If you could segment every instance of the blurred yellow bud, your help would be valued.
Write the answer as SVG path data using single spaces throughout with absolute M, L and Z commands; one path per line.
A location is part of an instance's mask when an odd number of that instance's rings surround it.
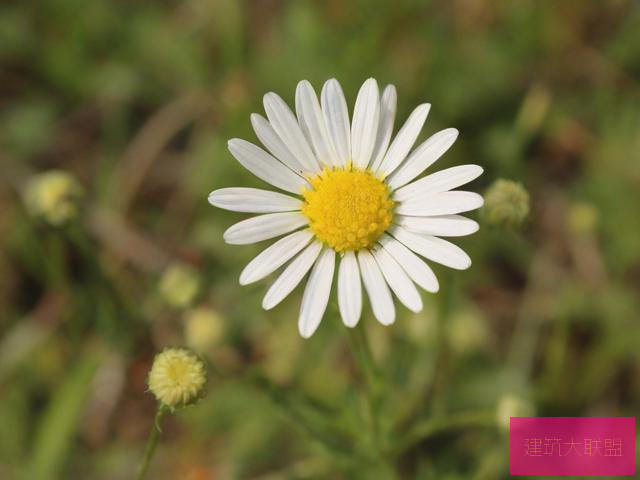
M 200 291 L 200 279 L 197 271 L 191 267 L 183 264 L 173 264 L 163 274 L 159 283 L 159 291 L 165 301 L 170 305 L 176 308 L 185 308 L 192 304 L 192 303 Z
M 72 175 L 64 171 L 58 170 L 53 170 L 34 176 L 27 184 L 24 195 L 26 207 L 32 215 L 42 219 L 47 223 L 57 227 L 65 224 L 77 217 L 80 207 L 80 201 L 83 195 L 83 188 Z
M 481 350 L 486 347 L 489 339 L 489 333 L 486 327 L 486 324 L 477 312 L 469 309 L 464 309 L 454 313 L 448 320 L 447 325 L 447 331 L 449 343 L 452 351 L 458 355 L 462 355 L 475 352 Z
M 199 307 L 185 312 L 184 319 L 184 332 L 186 344 L 196 352 L 203 353 L 208 351 L 220 341 L 224 330 L 222 317 L 213 309 L 209 307 Z
M 436 333 L 437 325 L 437 313 L 436 308 L 433 302 L 428 300 L 424 302 L 423 310 L 419 313 L 414 313 L 408 314 L 403 322 L 399 324 L 400 332 L 408 340 L 416 344 L 423 345 L 431 344 L 437 337 Z
M 537 84 L 531 87 L 527 93 L 519 112 L 515 123 L 526 132 L 534 132 L 539 130 L 550 108 L 552 99 L 550 90 L 546 86 Z
M 525 188 L 520 183 L 504 179 L 497 179 L 489 188 L 485 194 L 484 201 L 483 214 L 488 223 L 499 226 L 508 227 L 515 227 L 523 223 L 529 215 L 529 195 Z
M 496 421 L 499 428 L 508 432 L 510 428 L 510 417 L 524 417 L 533 416 L 535 413 L 535 409 L 532 403 L 520 396 L 515 394 L 505 394 L 499 399 L 496 410 Z
M 168 348 L 155 357 L 148 379 L 149 389 L 160 403 L 173 408 L 192 404 L 202 396 L 207 379 L 205 364 L 199 357 L 189 350 L 180 348 Z
M 592 233 L 597 226 L 599 213 L 597 209 L 592 205 L 584 202 L 578 202 L 571 205 L 568 211 L 567 218 L 567 222 L 569 230 L 576 235 L 582 235 Z

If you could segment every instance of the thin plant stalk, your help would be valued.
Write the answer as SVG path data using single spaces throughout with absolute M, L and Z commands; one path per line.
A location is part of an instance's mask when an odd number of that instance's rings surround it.
M 394 466 L 386 458 L 384 443 L 380 426 L 382 395 L 382 382 L 380 374 L 374 360 L 369 342 L 364 328 L 361 324 L 353 328 L 348 328 L 349 342 L 353 356 L 364 381 L 365 387 L 362 394 L 367 411 L 364 415 L 368 424 L 370 446 L 372 455 L 376 461 L 378 475 L 392 479 L 397 478 Z
M 358 326 L 352 329 L 348 329 L 349 335 L 349 343 L 356 363 L 360 372 L 363 377 L 365 386 L 363 390 L 363 395 L 368 410 L 365 416 L 367 417 L 371 427 L 372 440 L 374 444 L 378 442 L 379 428 L 377 419 L 378 399 L 378 373 L 366 334 L 363 326 Z
M 160 405 L 157 410 L 153 424 L 150 431 L 144 457 L 139 467 L 136 479 L 140 480 L 144 479 L 150 464 L 151 460 L 153 457 L 158 443 L 161 431 L 160 424 L 162 418 L 166 410 L 164 406 Z
M 495 428 L 496 421 L 494 411 L 470 411 L 468 412 L 462 412 L 441 417 L 434 417 L 423 420 L 417 421 L 410 431 L 409 430 L 394 448 L 395 455 L 401 455 L 417 444 L 444 432 L 459 430 L 464 430 L 474 428 Z
M 273 383 L 268 377 L 256 370 L 249 373 L 247 380 L 269 398 L 272 403 L 278 408 L 280 412 L 308 434 L 313 439 L 333 455 L 338 461 L 348 460 L 353 454 L 348 443 L 345 443 L 336 430 L 330 419 L 335 414 L 323 406 L 315 404 L 294 389 L 283 388 Z

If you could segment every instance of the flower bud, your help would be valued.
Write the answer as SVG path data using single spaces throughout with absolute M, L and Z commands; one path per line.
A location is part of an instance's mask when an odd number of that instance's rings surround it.
M 570 232 L 576 235 L 592 234 L 597 227 L 599 214 L 597 209 L 591 204 L 583 202 L 579 202 L 571 205 L 569 208 L 567 215 L 567 222 Z
M 83 194 L 83 188 L 72 175 L 62 170 L 53 170 L 34 176 L 28 183 L 24 192 L 25 204 L 30 213 L 52 226 L 59 227 L 77 217 L 79 210 L 79 204 Z
M 496 421 L 500 429 L 507 431 L 510 429 L 510 417 L 526 417 L 534 415 L 535 411 L 534 406 L 527 400 L 515 394 L 506 394 L 499 399 L 496 410 Z
M 182 264 L 173 264 L 164 273 L 160 279 L 159 288 L 160 293 L 165 301 L 170 305 L 176 308 L 185 308 L 192 304 L 200 290 L 200 279 L 196 270 L 189 266 Z
M 169 407 L 174 408 L 192 404 L 202 396 L 207 378 L 205 364 L 199 357 L 189 350 L 180 348 L 168 348 L 155 357 L 148 379 L 149 389 L 160 403 Z
M 447 325 L 447 336 L 452 351 L 458 356 L 462 356 L 471 354 L 485 350 L 488 346 L 490 338 L 486 323 L 479 313 L 472 309 L 468 308 L 463 308 L 453 313 L 448 320 Z
M 529 213 L 529 195 L 525 188 L 520 183 L 509 180 L 502 179 L 498 179 L 490 186 L 485 195 L 483 214 L 488 223 L 499 226 L 508 227 L 516 227 L 523 223 L 526 219 Z
M 523 132 L 532 133 L 538 131 L 549 111 L 552 100 L 551 91 L 545 85 L 536 84 L 531 87 L 527 93 L 521 107 L 516 120 L 516 124 Z
M 219 342 L 223 334 L 223 319 L 215 310 L 209 307 L 200 307 L 192 309 L 185 313 L 184 318 L 184 332 L 186 344 L 191 348 L 197 352 L 203 353 L 208 351 Z

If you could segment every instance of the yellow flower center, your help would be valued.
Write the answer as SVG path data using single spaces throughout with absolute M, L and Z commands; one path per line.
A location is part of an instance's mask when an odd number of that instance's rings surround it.
M 345 168 L 324 169 L 320 174 L 308 179 L 313 189 L 304 189 L 302 193 L 305 200 L 302 210 L 309 220 L 310 227 L 318 239 L 339 252 L 371 247 L 391 223 L 394 203 L 391 199 L 388 187 L 382 180 L 369 171 L 353 169 L 349 166 Z

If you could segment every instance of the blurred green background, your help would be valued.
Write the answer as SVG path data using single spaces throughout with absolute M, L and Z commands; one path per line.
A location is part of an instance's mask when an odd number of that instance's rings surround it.
M 363 320 L 387 385 L 381 422 L 391 428 L 391 446 L 401 445 L 419 415 L 436 424 L 394 457 L 400 478 L 495 479 L 508 477 L 508 436 L 500 420 L 510 413 L 533 411 L 544 416 L 636 416 L 640 402 L 640 4 L 635 1 L 416 1 L 246 1 L 4 0 L 0 10 L 0 479 L 125 479 L 133 476 L 153 420 L 154 398 L 146 390 L 146 376 L 155 353 L 168 345 L 191 345 L 209 359 L 212 369 L 206 399 L 167 420 L 149 479 L 241 479 L 378 478 L 361 466 L 342 460 L 313 429 L 318 410 L 336 420 L 338 449 L 355 446 L 347 431 L 357 430 L 357 392 L 360 381 L 333 298 L 317 335 L 306 341 L 299 338 L 296 323 L 300 289 L 271 313 L 259 308 L 266 282 L 241 288 L 236 282 L 241 269 L 264 245 L 237 247 L 224 245 L 221 232 L 244 215 L 223 212 L 207 205 L 207 193 L 225 186 L 262 186 L 226 150 L 227 138 L 240 137 L 255 141 L 248 114 L 262 111 L 262 94 L 274 90 L 292 105 L 296 82 L 308 78 L 318 91 L 326 78 L 338 78 L 352 107 L 359 85 L 369 76 L 397 85 L 399 100 L 396 128 L 419 102 L 433 103 L 422 138 L 454 125 L 462 135 L 435 169 L 466 163 L 483 165 L 486 173 L 469 188 L 483 192 L 498 177 L 520 181 L 531 194 L 531 218 L 520 228 L 499 228 L 481 220 L 481 232 L 459 241 L 475 261 L 470 271 L 452 272 L 434 265 L 442 287 L 437 295 L 424 294 L 425 310 L 416 316 L 401 307 L 395 326 L 379 327 L 365 306 Z M 62 229 L 33 216 L 24 195 L 36 174 L 54 169 L 72 173 L 84 190 L 77 217 Z

